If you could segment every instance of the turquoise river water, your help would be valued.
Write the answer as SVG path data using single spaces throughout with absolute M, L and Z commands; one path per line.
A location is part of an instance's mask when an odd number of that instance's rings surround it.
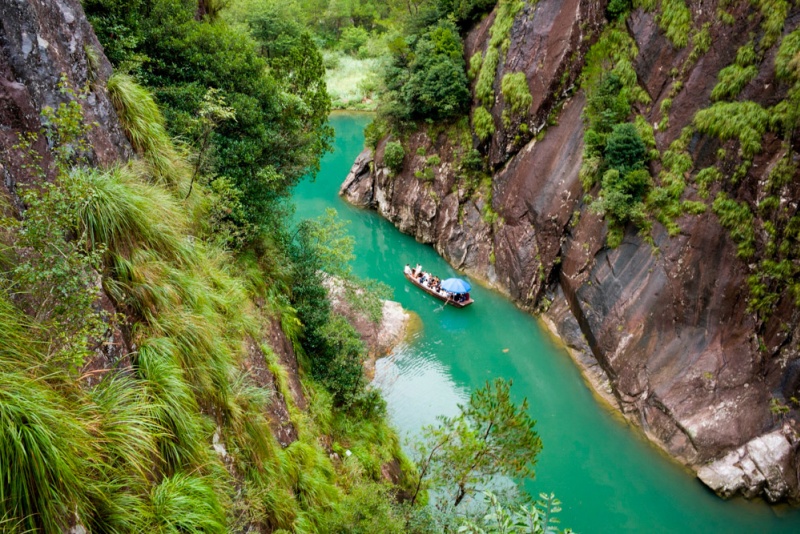
M 424 269 L 445 278 L 457 274 L 431 247 L 416 242 L 372 211 L 357 209 L 344 202 L 336 193 L 363 144 L 363 127 L 371 120 L 368 114 L 337 113 L 330 117 L 336 132 L 335 150 L 324 158 L 321 171 L 314 181 L 307 180 L 298 185 L 294 195 L 298 218 L 314 218 L 332 206 L 347 222 L 356 242 L 353 269 L 357 275 L 385 282 L 394 290 L 394 299 L 421 317 L 423 327 L 388 357 L 377 361 L 375 382 L 387 399 L 391 420 L 403 436 L 414 436 L 423 425 L 435 422 L 436 415 L 456 413 L 456 404 L 465 400 L 472 389 L 497 376 L 513 379 L 512 392 L 519 401 L 526 396 L 544 446 L 537 462 L 537 478 L 526 487 L 530 493 L 553 492 L 563 503 L 561 525 L 582 533 L 618 532 L 694 532 L 713 533 L 800 532 L 800 510 L 770 507 L 761 502 L 750 502 L 740 499 L 724 502 L 708 490 L 689 472 L 666 457 L 593 395 L 569 355 L 555 344 L 532 316 L 523 312 L 498 293 L 473 284 L 475 304 L 462 310 L 447 307 L 410 285 L 401 274 L 404 264 L 420 262 Z

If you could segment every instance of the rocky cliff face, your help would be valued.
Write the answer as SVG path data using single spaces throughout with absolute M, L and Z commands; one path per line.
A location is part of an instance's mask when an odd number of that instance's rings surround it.
M 40 178 L 26 168 L 22 151 L 15 148 L 20 135 L 43 130 L 42 111 L 47 107 L 55 108 L 73 98 L 66 91 L 84 92 L 85 96 L 81 101 L 85 122 L 94 124 L 87 136 L 89 143 L 88 164 L 104 167 L 129 160 L 134 155 L 109 98 L 106 84 L 112 70 L 78 0 L 36 1 L 11 0 L 0 2 L 0 174 L 4 178 L 0 188 L 0 199 L 10 199 L 12 205 L 20 206 L 17 188 L 21 185 L 35 184 Z M 293 404 L 303 410 L 308 406 L 300 384 L 297 360 L 292 345 L 275 320 L 265 326 L 262 340 L 247 339 L 247 357 L 242 363 L 256 385 L 271 391 L 273 398 L 267 413 L 274 434 L 284 447 L 297 439 L 297 432 L 290 420 L 287 402 L 276 386 L 276 378 L 267 366 L 261 343 L 268 345 L 275 351 L 287 373 Z M 126 333 L 116 327 L 82 371 L 89 386 L 105 371 L 128 367 L 131 363 L 128 355 L 133 349 Z M 33 148 L 41 156 L 43 169 L 51 169 L 52 149 L 45 136 L 39 136 Z M 113 314 L 120 311 L 103 291 L 98 304 Z
M 698 470 L 702 480 L 722 495 L 762 495 L 771 501 L 800 499 L 800 459 L 798 455 L 799 407 L 792 398 L 800 397 L 800 312 L 785 287 L 778 287 L 770 315 L 752 311 L 750 282 L 769 248 L 769 228 L 758 207 L 766 196 L 768 179 L 780 160 L 795 151 L 794 140 L 782 143 L 772 132 L 762 133 L 761 148 L 742 177 L 725 180 L 739 169 L 743 154 L 736 139 L 724 141 L 691 128 L 686 149 L 692 167 L 680 174 L 688 183 L 681 199 L 707 203 L 709 208 L 699 215 L 679 215 L 673 236 L 658 222 L 645 237 L 629 226 L 619 247 L 606 246 L 607 225 L 603 216 L 590 209 L 578 174 L 582 164 L 585 94 L 577 86 L 587 51 L 607 24 L 604 3 L 579 0 L 543 0 L 527 3 L 514 20 L 507 55 L 500 62 L 494 82 L 497 97 L 491 110 L 497 130 L 485 143 L 473 135 L 465 147 L 451 127 L 423 127 L 405 140 L 404 170 L 394 175 L 382 164 L 386 139 L 360 156 L 342 187 L 342 194 L 357 204 L 373 207 L 404 231 L 431 245 L 456 267 L 488 281 L 527 309 L 543 311 L 574 352 L 597 388 L 606 389 L 621 410 L 672 456 Z M 648 102 L 635 104 L 633 112 L 655 127 L 655 145 L 662 156 L 701 110 L 710 106 L 720 70 L 736 61 L 737 50 L 752 39 L 761 49 L 752 74 L 737 98 L 768 108 L 786 98 L 791 86 L 775 77 L 775 57 L 782 39 L 800 24 L 800 10 L 787 4 L 783 30 L 772 40 L 765 37 L 767 11 L 758 11 L 757 2 L 686 1 L 692 19 L 689 46 L 676 46 L 665 34 L 663 8 L 633 10 L 624 27 L 637 49 L 632 66 Z M 754 216 L 756 254 L 745 261 L 737 255 L 737 245 L 710 205 L 720 191 L 750 207 Z M 505 73 L 524 71 L 533 99 L 528 115 L 507 117 L 499 83 Z M 486 157 L 492 171 L 491 185 L 475 186 L 461 161 L 465 150 L 476 146 Z M 487 47 L 494 13 L 472 30 L 466 40 L 466 58 Z M 778 201 L 788 215 L 797 214 L 800 180 L 794 169 Z M 711 184 L 708 199 L 699 196 L 695 178 L 701 169 L 715 165 L 724 178 Z M 661 179 L 662 157 L 649 164 L 657 184 Z M 728 9 L 727 23 L 719 19 L 721 9 Z
M 53 108 L 69 100 L 62 88 L 88 89 L 83 105 L 86 121 L 97 123 L 89 133 L 93 164 L 106 165 L 131 156 L 131 149 L 121 129 L 104 85 L 111 73 L 111 65 L 102 53 L 102 49 L 78 1 L 60 0 L 56 2 L 38 1 L 5 1 L 0 4 L 0 125 L 0 147 L 5 178 L 4 185 L 8 192 L 13 193 L 18 182 L 24 182 L 28 174 L 19 168 L 19 154 L 10 148 L 17 143 L 19 133 L 38 131 L 42 128 L 41 111 L 48 106 Z M 36 148 L 47 162 L 51 155 L 41 138 Z

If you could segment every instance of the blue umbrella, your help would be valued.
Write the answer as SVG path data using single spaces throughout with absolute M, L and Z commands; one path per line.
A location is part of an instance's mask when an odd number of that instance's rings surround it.
M 457 294 L 461 294 L 468 293 L 471 289 L 470 284 L 463 280 L 458 278 L 450 278 L 441 282 L 441 288 L 451 293 Z

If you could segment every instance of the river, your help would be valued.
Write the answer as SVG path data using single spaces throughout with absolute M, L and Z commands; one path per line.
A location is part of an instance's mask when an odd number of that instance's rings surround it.
M 321 171 L 313 182 L 308 179 L 297 186 L 294 195 L 298 218 L 314 218 L 331 206 L 347 221 L 355 242 L 354 274 L 383 281 L 394 290 L 394 299 L 421 317 L 423 328 L 386 358 L 377 361 L 375 382 L 386 398 L 391 420 L 403 436 L 412 436 L 441 414 L 452 415 L 473 389 L 498 376 L 513 379 L 512 393 L 518 401 L 526 396 L 544 446 L 536 467 L 536 479 L 527 486 L 529 493 L 552 492 L 562 501 L 561 525 L 582 533 L 623 532 L 698 532 L 709 533 L 800 532 L 800 510 L 735 499 L 727 502 L 718 498 L 685 469 L 669 459 L 593 395 L 569 355 L 554 342 L 533 316 L 520 311 L 502 295 L 473 283 L 475 304 L 465 309 L 443 308 L 440 302 L 410 286 L 401 273 L 405 263 L 421 263 L 424 269 L 445 278 L 457 274 L 430 246 L 418 243 L 372 211 L 351 207 L 338 196 L 338 189 L 363 146 L 363 128 L 371 119 L 369 114 L 337 113 L 330 117 L 336 133 L 335 150 L 323 159 Z

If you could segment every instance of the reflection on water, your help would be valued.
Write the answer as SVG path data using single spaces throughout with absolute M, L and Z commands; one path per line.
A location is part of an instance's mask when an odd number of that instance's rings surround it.
M 363 145 L 362 130 L 369 118 L 340 114 L 331 119 L 337 134 L 336 152 L 325 157 L 317 182 L 304 181 L 295 190 L 298 218 L 316 217 L 332 206 L 350 223 L 349 230 L 356 242 L 354 274 L 382 281 L 394 289 L 394 299 L 419 316 L 423 328 L 376 365 L 375 383 L 386 397 L 391 420 L 404 437 L 418 435 L 422 426 L 435 423 L 437 415 L 454 415 L 472 390 L 497 376 L 513 379 L 512 395 L 518 401 L 526 396 L 544 446 L 537 463 L 537 478 L 525 488 L 532 494 L 554 492 L 563 503 L 562 523 L 580 532 L 713 532 L 800 532 L 800 513 L 795 509 L 778 516 L 764 503 L 720 500 L 621 421 L 598 404 L 567 354 L 552 345 L 531 316 L 519 311 L 506 298 L 473 283 L 474 304 L 464 309 L 442 308 L 441 302 L 408 284 L 401 272 L 405 263 L 421 263 L 425 269 L 444 279 L 457 273 L 430 248 L 401 233 L 375 213 L 350 207 L 337 196 L 338 188 Z
M 451 416 L 457 414 L 457 404 L 465 402 L 469 395 L 465 388 L 457 386 L 452 379 L 448 368 L 435 358 L 436 349 L 420 339 L 421 335 L 416 335 L 410 342 L 401 344 L 388 357 L 377 360 L 375 377 L 373 384 L 380 389 L 391 410 L 391 417 L 397 427 L 407 429 L 414 434 L 424 425 L 435 424 L 437 415 Z

